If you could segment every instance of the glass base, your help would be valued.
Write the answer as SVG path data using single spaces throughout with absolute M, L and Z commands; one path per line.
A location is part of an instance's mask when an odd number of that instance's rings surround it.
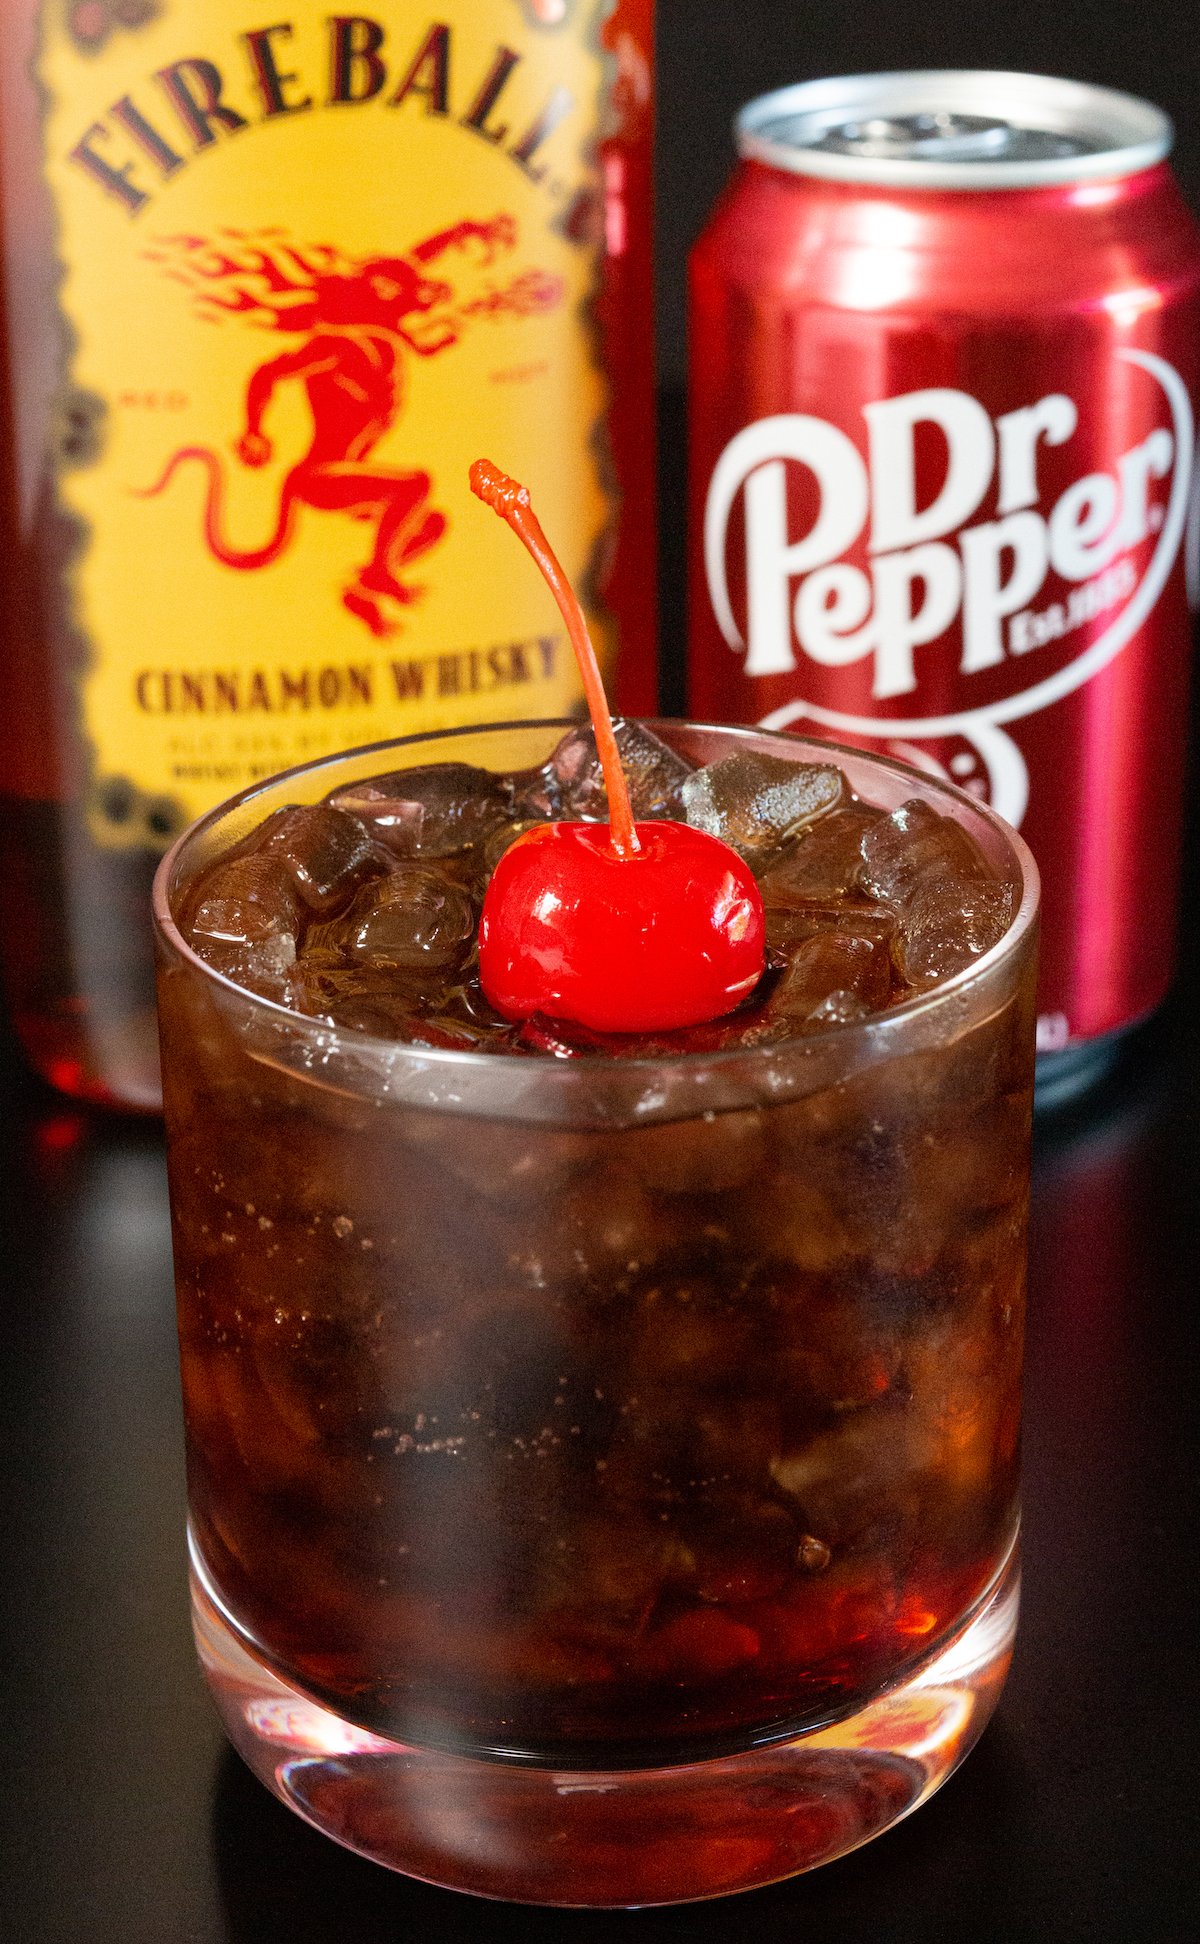
M 666 1768 L 603 1772 L 562 1770 L 488 1761 L 396 1743 L 358 1728 L 288 1684 L 249 1653 L 192 1569 L 193 1616 L 201 1663 L 232 1743 L 261 1780 L 309 1823 L 366 1857 L 430 1883 L 493 1898 L 555 1906 L 632 1907 L 698 1900 L 760 1887 L 831 1861 L 871 1839 L 919 1806 L 949 1775 L 975 1743 L 993 1712 L 1009 1665 L 1018 1610 L 1019 1564 L 1015 1547 L 988 1595 L 961 1632 L 903 1681 L 836 1725 L 730 1757 Z

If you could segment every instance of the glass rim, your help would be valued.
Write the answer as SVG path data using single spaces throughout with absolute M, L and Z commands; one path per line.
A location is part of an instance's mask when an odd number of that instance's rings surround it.
M 151 901 L 154 928 L 174 955 L 218 990 L 245 1003 L 259 1015 L 284 1021 L 291 1031 L 323 1037 L 334 1031 L 349 1053 L 373 1054 L 446 1073 L 519 1065 L 527 1084 L 531 1068 L 585 1076 L 618 1069 L 632 1076 L 639 1070 L 668 1068 L 690 1074 L 785 1058 L 790 1054 L 851 1045 L 857 1039 L 902 1033 L 905 1024 L 948 1008 L 1021 948 L 1038 916 L 1041 878 L 1033 855 L 1018 832 L 989 807 L 952 782 L 928 774 L 901 760 L 833 741 L 752 725 L 707 724 L 688 717 L 614 717 L 614 721 L 635 720 L 651 729 L 686 728 L 752 742 L 765 736 L 913 778 L 920 788 L 948 798 L 991 827 L 1011 853 L 1019 872 L 1020 898 L 1008 927 L 998 942 L 949 979 L 866 1018 L 827 1025 L 818 1033 L 720 1049 L 638 1054 L 580 1053 L 563 1060 L 533 1055 L 515 1060 L 512 1052 L 482 1048 L 442 1048 L 394 1040 L 306 1014 L 241 985 L 211 965 L 187 942 L 175 921 L 170 902 L 171 879 L 185 849 L 235 811 L 294 779 L 378 754 L 478 736 L 580 727 L 578 716 L 482 722 L 420 732 L 345 749 L 295 765 L 258 780 L 212 807 L 177 836 L 155 870 Z

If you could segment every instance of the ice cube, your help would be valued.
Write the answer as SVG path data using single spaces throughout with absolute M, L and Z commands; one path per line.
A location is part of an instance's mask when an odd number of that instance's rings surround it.
M 493 1037 L 473 1030 L 460 1021 L 429 1017 L 405 1004 L 397 995 L 389 999 L 375 998 L 340 1002 L 332 1023 L 403 1044 L 455 1051 L 493 1050 Z M 503 1042 L 496 1039 L 495 1050 L 502 1050 Z
M 569 1550 L 565 1553 L 556 1548 L 546 1560 L 544 1599 L 554 1604 L 561 1620 L 577 1615 L 576 1625 L 585 1625 L 591 1638 L 614 1636 L 614 1645 L 635 1644 L 659 1595 L 671 1553 L 670 1536 L 627 1504 L 620 1507 L 620 1516 L 597 1512 L 574 1522 Z
M 893 953 L 904 979 L 915 988 L 926 988 L 954 975 L 1000 940 L 1012 919 L 1012 890 L 996 878 L 976 843 L 953 818 L 939 815 L 921 800 L 912 800 L 872 827 L 862 838 L 863 865 L 859 881 L 867 891 L 889 903 L 897 912 L 900 932 Z
M 493 872 L 500 857 L 520 835 L 533 828 L 539 827 L 545 820 L 540 818 L 527 819 L 523 818 L 498 826 L 484 841 L 481 852 L 481 859 L 484 870 L 489 876 Z
M 787 967 L 767 1002 L 766 1009 L 770 1017 L 798 1022 L 839 1023 L 887 1006 L 891 991 L 891 956 L 886 939 L 825 928 L 792 948 Z
M 749 860 L 764 859 L 807 825 L 839 805 L 847 786 L 842 772 L 832 765 L 795 762 L 748 751 L 728 756 L 691 774 L 680 784 L 679 797 L 687 822 L 725 841 Z
M 844 1412 L 881 1401 L 903 1375 L 903 1332 L 889 1316 L 886 1302 L 869 1300 L 852 1274 L 848 1279 L 798 1278 L 780 1291 L 781 1323 L 779 1357 L 781 1389 L 802 1408 L 789 1421 L 794 1428 L 803 1414 Z
M 901 912 L 895 962 L 907 983 L 923 989 L 955 975 L 1001 940 L 1011 921 L 1014 902 L 1010 888 L 997 882 L 947 875 L 919 889 Z
M 694 1423 L 694 1451 L 701 1473 L 753 1478 L 767 1471 L 780 1454 L 782 1413 L 779 1398 L 724 1390 L 712 1390 L 704 1397 Z
M 862 836 L 859 882 L 868 894 L 892 905 L 903 905 L 919 888 L 936 875 L 995 881 L 979 847 L 955 819 L 939 814 L 923 801 L 914 798 L 872 825 Z
M 444 991 L 436 1008 L 437 1017 L 459 1022 L 477 1034 L 507 1039 L 515 1036 L 516 1026 L 490 1004 L 479 982 L 476 962 L 469 960 L 459 973 L 459 982 Z
M 517 1035 L 518 1048 L 563 1059 L 599 1054 L 616 1059 L 661 1060 L 689 1053 L 711 1054 L 754 1047 L 781 1037 L 782 1023 L 766 1016 L 761 1008 L 751 1005 L 716 1020 L 676 1030 L 642 1034 L 597 1033 L 576 1023 L 535 1014 L 525 1021 Z
M 268 819 L 257 835 L 255 849 L 278 858 L 287 871 L 302 903 L 319 916 L 327 916 L 346 903 L 365 878 L 381 873 L 386 860 L 360 821 L 328 804 L 285 808 Z
M 350 962 L 383 968 L 443 983 L 464 961 L 473 939 L 476 912 L 468 892 L 442 872 L 409 864 L 363 887 L 335 933 Z
M 872 1008 L 851 990 L 837 989 L 829 994 L 815 1006 L 807 1016 L 806 1023 L 811 1026 L 836 1025 L 860 1022 L 871 1016 Z
M 822 932 L 833 931 L 877 941 L 890 953 L 898 932 L 898 921 L 895 913 L 883 905 L 818 903 L 785 903 L 777 905 L 765 899 L 767 945 L 773 960 L 786 959 L 795 948 Z
M 446 1013 L 412 1015 L 398 1036 L 413 1045 L 425 1045 L 446 1050 L 475 1051 L 505 1051 L 507 1044 L 507 1036 Z
M 749 1049 L 780 1039 L 780 1023 L 768 1016 L 762 1007 L 753 1001 L 718 1019 L 644 1040 L 632 1039 L 627 1056 L 645 1058 L 690 1053 L 714 1054 Z
M 753 1493 L 709 1492 L 685 1523 L 686 1538 L 694 1561 L 694 1589 L 700 1600 L 714 1606 L 737 1605 L 769 1598 L 778 1593 L 790 1577 L 799 1537 L 793 1516 L 781 1504 Z
M 636 1382 L 650 1384 L 665 1380 L 671 1386 L 684 1383 L 716 1384 L 733 1369 L 745 1369 L 743 1352 L 755 1326 L 753 1306 L 737 1300 L 740 1291 L 728 1291 L 719 1278 L 701 1271 L 691 1273 L 654 1262 L 649 1270 L 630 1319 L 626 1355 Z
M 474 848 L 512 815 L 512 790 L 509 778 L 473 765 L 451 762 L 414 767 L 351 785 L 331 795 L 331 805 L 355 817 L 397 856 L 443 857 Z
M 389 1006 L 393 1001 L 406 1013 L 411 1012 L 413 1004 L 410 988 L 393 969 L 367 966 L 347 966 L 339 953 L 326 949 L 305 949 L 290 970 L 287 983 L 289 1003 L 310 1016 L 329 1019 L 334 1023 L 347 1023 L 344 1008 L 356 1006 L 360 1000 Z
M 625 1153 L 625 1165 L 652 1195 L 695 1195 L 743 1188 L 762 1174 L 766 1161 L 765 1138 L 762 1115 L 756 1109 L 704 1116 L 629 1130 Z
M 796 841 L 777 856 L 770 858 L 760 874 L 760 885 L 766 905 L 794 900 L 830 900 L 843 896 L 855 886 L 862 865 L 861 840 L 884 813 L 867 805 L 854 804 L 829 812 L 800 834 Z
M 412 977 L 392 967 L 330 965 L 331 953 L 306 954 L 291 970 L 287 983 L 288 1001 L 300 1011 L 335 1025 L 403 1043 L 458 1049 L 502 1050 L 512 1033 L 506 1022 L 474 1020 L 468 1010 L 455 1004 L 458 988 L 452 988 L 448 995 L 436 990 L 425 1000 L 414 988 Z
M 185 921 L 185 931 L 200 956 L 222 974 L 251 989 L 275 997 L 282 991 L 283 978 L 295 960 L 299 918 L 292 882 L 284 865 L 275 857 L 251 853 L 222 862 L 204 876 L 194 890 L 190 916 Z
M 851 1543 L 863 1531 L 878 1530 L 899 1513 L 902 1496 L 918 1455 L 911 1417 L 901 1403 L 886 1399 L 880 1404 L 849 1413 L 829 1427 L 786 1453 L 771 1467 L 774 1480 L 784 1494 L 795 1501 L 805 1524 L 833 1548 Z
M 648 819 L 678 815 L 678 788 L 693 772 L 690 764 L 637 720 L 614 720 L 614 734 L 636 819 Z M 533 803 L 545 802 L 550 815 L 585 821 L 606 819 L 610 813 L 592 726 L 582 725 L 567 732 L 545 766 L 542 794 L 530 793 Z

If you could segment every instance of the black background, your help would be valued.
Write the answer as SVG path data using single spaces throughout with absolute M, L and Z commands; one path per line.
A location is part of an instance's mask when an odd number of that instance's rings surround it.
M 390 1877 L 317 1836 L 271 1799 L 228 1752 L 197 1675 L 188 1632 L 182 1538 L 183 1490 L 164 1173 L 157 1129 L 80 1113 L 32 1082 L 0 1044 L 0 1506 L 4 1522 L 0 1583 L 0 1935 L 7 1944 L 570 1944 L 756 1944 L 759 1938 L 851 1944 L 1191 1944 L 1200 1934 L 1200 1893 L 1190 1848 L 1196 1833 L 1198 1338 L 1196 1219 L 1200 1156 L 1200 871 L 1188 874 L 1182 974 L 1171 1002 L 1097 1095 L 1040 1127 L 1036 1154 L 1026 1461 L 1026 1601 L 1015 1667 L 995 1722 L 961 1773 L 909 1823 L 816 1876 L 731 1902 L 641 1914 L 571 1914 L 486 1905 Z M 1200 14 L 1171 19 L 1138 4 L 950 5 L 903 7 L 665 0 L 660 13 L 660 276 L 668 693 L 678 688 L 683 254 L 731 166 L 730 115 L 756 91 L 814 75 L 906 65 L 1023 66 L 1126 86 L 1161 102 L 1177 120 L 1184 185 L 1200 205 Z

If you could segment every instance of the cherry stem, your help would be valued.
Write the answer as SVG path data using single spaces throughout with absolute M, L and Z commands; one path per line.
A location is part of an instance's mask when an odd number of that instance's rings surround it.
M 608 800 L 611 844 L 618 856 L 629 857 L 640 851 L 626 783 L 614 735 L 611 716 L 597 660 L 581 606 L 532 509 L 528 489 L 482 458 L 470 466 L 470 489 L 508 523 L 537 563 L 564 618 L 578 665 L 593 727 Z

